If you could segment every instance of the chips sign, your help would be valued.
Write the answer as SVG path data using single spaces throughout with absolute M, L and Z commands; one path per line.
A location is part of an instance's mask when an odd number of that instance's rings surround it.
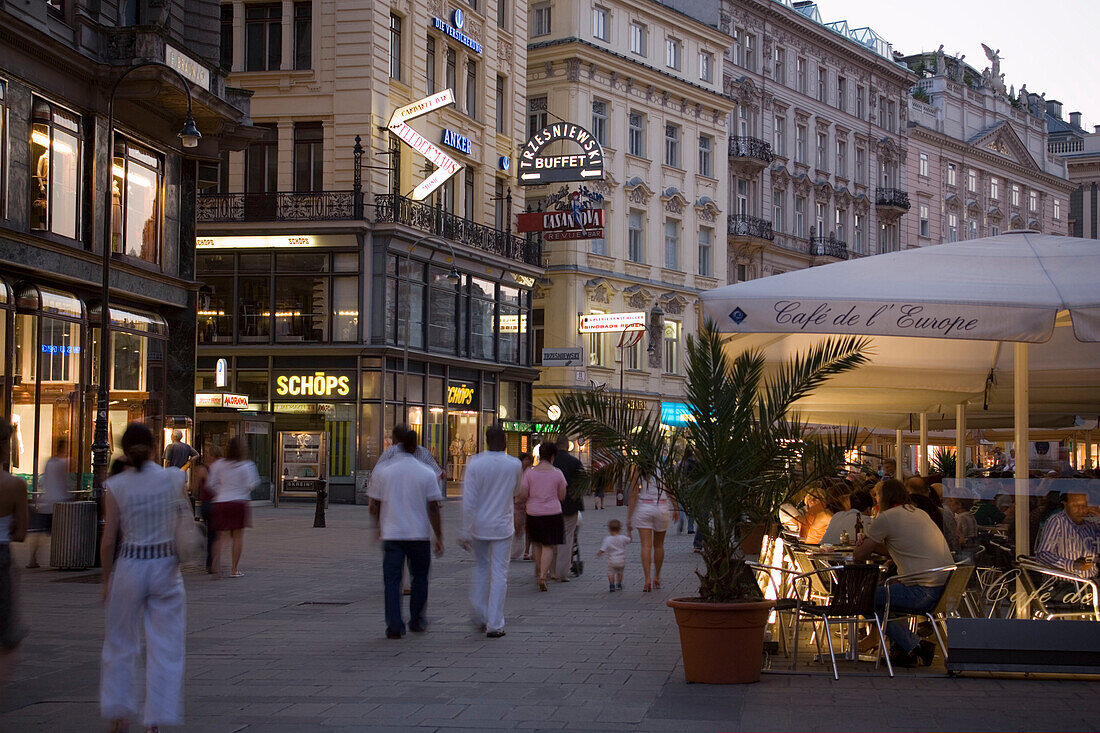
M 598 229 L 604 226 L 604 211 L 600 209 L 583 209 L 578 211 L 557 211 L 522 213 L 518 215 L 516 232 L 521 233 L 554 231 L 580 229 Z
M 585 314 L 580 317 L 579 333 L 594 333 L 632 331 L 647 331 L 646 320 L 646 314 L 642 312 L 633 312 L 631 313 L 615 313 Z
M 546 183 L 596 180 L 604 178 L 604 151 L 597 139 L 587 130 L 573 123 L 560 122 L 546 126 L 527 141 L 520 156 L 518 175 L 520 185 L 541 185 Z M 555 142 L 563 142 L 574 149 L 570 152 L 554 155 L 545 154 L 548 147 Z

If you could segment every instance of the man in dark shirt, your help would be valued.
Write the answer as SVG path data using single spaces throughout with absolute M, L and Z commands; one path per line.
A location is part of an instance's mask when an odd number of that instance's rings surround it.
M 564 543 L 556 548 L 556 556 L 551 577 L 561 582 L 568 582 L 568 577 L 575 534 L 577 526 L 579 512 L 584 510 L 582 480 L 585 470 L 582 462 L 568 452 L 569 440 L 561 436 L 556 443 L 558 451 L 553 464 L 562 472 L 567 481 L 566 498 L 561 502 L 564 525 Z
M 173 467 L 184 469 L 191 460 L 199 455 L 191 446 L 182 441 L 183 435 L 179 429 L 172 432 L 172 441 L 165 449 L 163 459 L 163 463 L 164 467 Z

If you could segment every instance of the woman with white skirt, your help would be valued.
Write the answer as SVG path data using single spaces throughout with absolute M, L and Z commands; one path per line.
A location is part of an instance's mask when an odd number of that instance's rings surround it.
M 130 423 L 120 441 L 131 467 L 104 482 L 105 527 L 101 547 L 104 585 L 106 630 L 102 654 L 100 699 L 102 715 L 112 720 L 112 731 L 127 731 L 130 719 L 141 715 L 147 731 L 158 731 L 158 726 L 182 724 L 186 621 L 184 588 L 174 545 L 175 532 L 179 518 L 188 508 L 183 485 L 185 473 L 163 468 L 153 461 L 153 436 L 148 427 L 139 423 Z M 145 699 L 142 710 L 135 674 L 139 660 L 142 627 L 146 630 Z M 115 547 L 120 531 L 123 538 L 116 558 Z

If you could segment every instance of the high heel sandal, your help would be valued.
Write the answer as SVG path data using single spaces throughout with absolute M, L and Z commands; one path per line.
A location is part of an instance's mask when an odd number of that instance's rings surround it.
M 542 592 L 549 591 L 545 580 L 540 578 L 537 582 L 539 591 Z
M 661 588 L 661 584 L 660 580 L 654 580 L 652 583 L 652 587 L 656 590 L 660 590 Z
M 648 583 L 645 583 L 643 588 L 643 592 L 651 592 L 652 588 L 651 587 L 651 583 L 647 582 Z

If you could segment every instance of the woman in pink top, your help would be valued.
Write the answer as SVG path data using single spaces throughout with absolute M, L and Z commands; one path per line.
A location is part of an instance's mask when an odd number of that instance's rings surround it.
M 531 543 L 532 555 L 535 565 L 537 587 L 541 591 L 547 591 L 546 578 L 551 562 L 554 546 L 564 543 L 564 524 L 560 500 L 565 499 L 567 483 L 563 473 L 553 465 L 557 450 L 555 443 L 549 441 L 539 444 L 539 463 L 524 473 L 520 498 L 525 504 L 526 518 L 526 530 Z

